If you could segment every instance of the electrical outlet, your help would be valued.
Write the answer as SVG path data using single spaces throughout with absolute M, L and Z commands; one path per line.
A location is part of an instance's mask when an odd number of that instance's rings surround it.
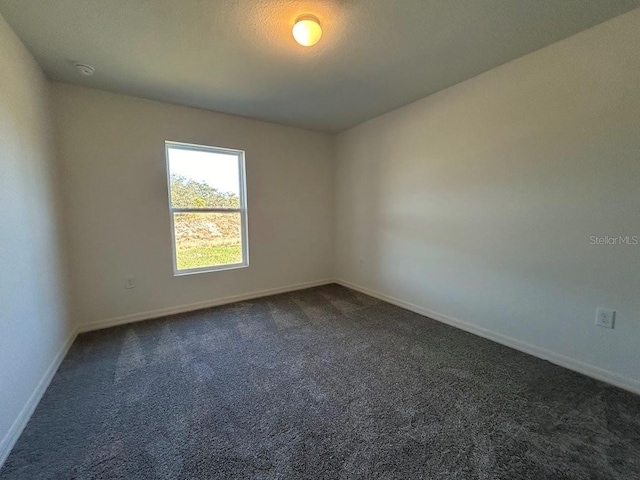
M 612 329 L 614 328 L 615 312 L 614 310 L 598 308 L 596 318 L 596 325 L 606 328 Z
M 364 266 L 365 261 L 363 257 L 360 257 L 358 262 L 358 266 L 361 270 Z
M 125 289 L 131 289 L 135 288 L 135 277 L 127 277 L 125 280 Z

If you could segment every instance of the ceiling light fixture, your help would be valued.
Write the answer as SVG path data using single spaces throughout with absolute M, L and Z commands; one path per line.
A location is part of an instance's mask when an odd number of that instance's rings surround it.
M 318 18 L 312 15 L 302 15 L 296 19 L 293 29 L 293 38 L 301 45 L 307 47 L 315 45 L 320 39 L 322 35 L 322 30 Z

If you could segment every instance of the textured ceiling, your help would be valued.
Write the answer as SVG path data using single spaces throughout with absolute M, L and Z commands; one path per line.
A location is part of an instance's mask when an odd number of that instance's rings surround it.
M 52 79 L 142 97 L 225 112 L 334 133 L 449 86 L 639 6 L 639 0 L 210 0 L 0 0 L 0 11 Z M 297 45 L 290 34 L 294 19 L 304 12 L 318 16 L 325 32 L 320 43 L 311 49 Z M 93 78 L 80 77 L 73 67 L 75 61 L 88 63 L 97 69 Z

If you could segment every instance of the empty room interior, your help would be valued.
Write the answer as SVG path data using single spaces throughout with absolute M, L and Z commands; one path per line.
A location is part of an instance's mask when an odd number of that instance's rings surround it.
M 0 0 L 0 480 L 19 479 L 589 479 L 640 480 L 640 0 Z

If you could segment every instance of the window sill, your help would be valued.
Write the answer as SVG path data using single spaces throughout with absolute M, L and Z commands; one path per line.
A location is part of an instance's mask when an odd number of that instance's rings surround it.
M 249 266 L 248 262 L 244 263 L 223 265 L 215 267 L 204 267 L 195 269 L 175 270 L 173 276 L 175 277 L 206 273 L 211 273 L 245 268 Z

